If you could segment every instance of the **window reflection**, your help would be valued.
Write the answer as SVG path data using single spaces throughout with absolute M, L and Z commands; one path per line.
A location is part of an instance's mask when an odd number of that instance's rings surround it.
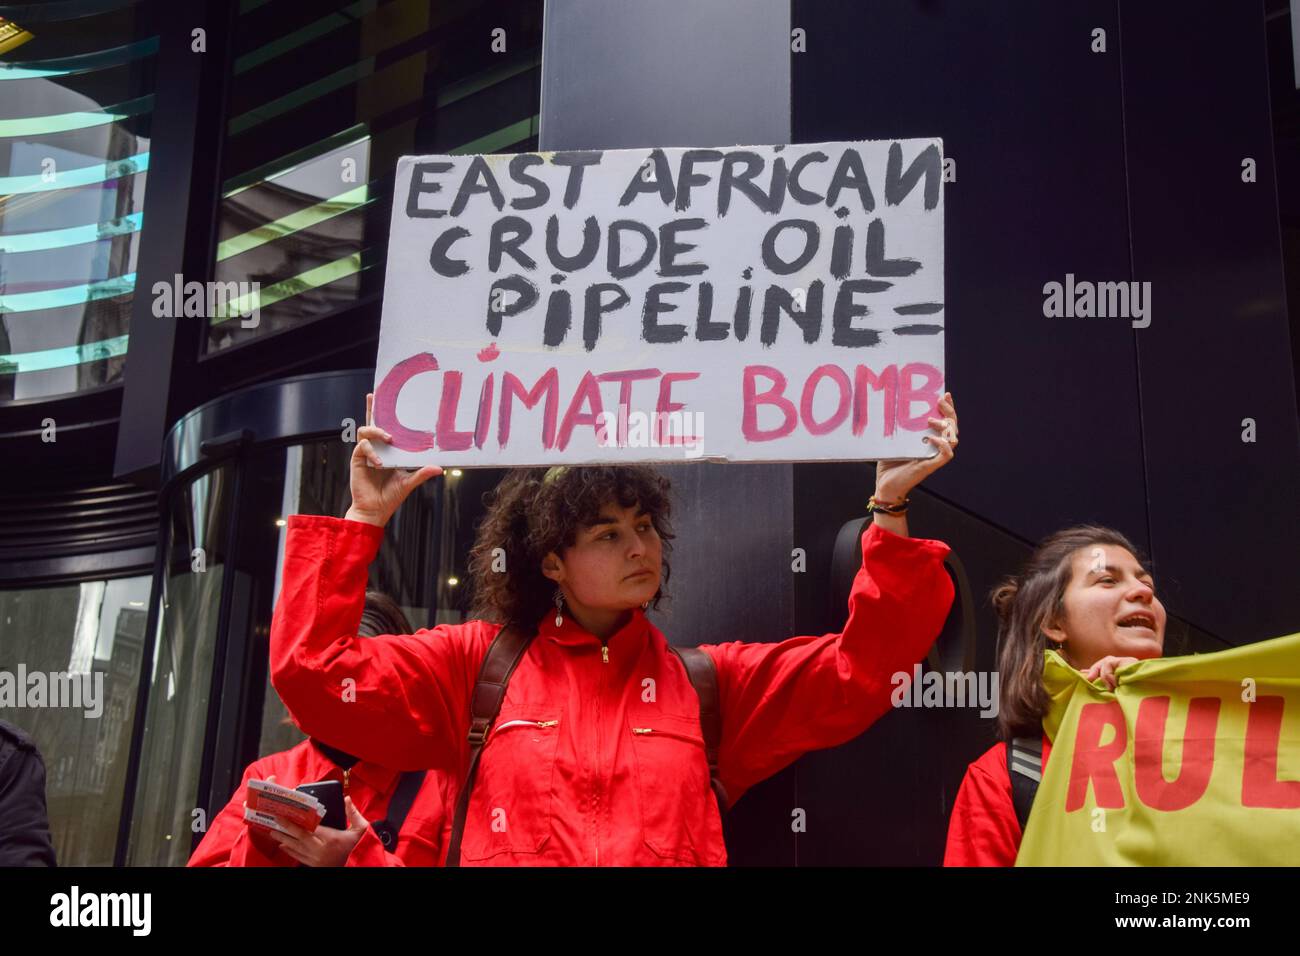
M 167 535 L 168 556 L 162 582 L 162 598 L 149 691 L 128 854 L 130 865 L 183 865 L 190 853 L 192 834 L 204 821 L 195 814 L 208 718 L 213 664 L 223 581 L 228 565 L 224 534 L 231 516 L 230 494 L 234 468 L 227 464 L 195 480 L 185 491 L 174 496 Z
M 504 5 L 478 0 L 452 5 L 420 0 L 396 0 L 382 5 L 363 0 L 294 8 L 265 5 L 242 10 L 232 76 L 223 163 L 225 179 L 216 270 L 221 281 L 256 282 L 261 286 L 259 324 L 245 329 L 239 321 L 215 319 L 210 326 L 208 350 L 222 349 L 329 314 L 380 292 L 393 171 L 401 154 L 500 152 L 535 148 L 540 97 L 541 0 Z M 505 49 L 492 49 L 492 29 L 505 30 Z
M 0 401 L 37 398 L 98 387 L 119 380 L 124 368 L 149 155 L 157 36 L 141 36 L 148 28 L 152 3 L 94 4 L 75 17 L 46 16 L 42 6 L 16 8 L 20 15 L 30 18 L 30 40 L 11 49 L 0 62 Z
M 112 866 L 117 836 L 143 650 L 151 575 L 0 593 L 0 670 L 10 674 L 66 674 L 82 683 L 76 696 L 61 701 L 80 699 L 81 707 L 55 706 L 51 695 L 41 707 L 0 708 L 0 717 L 32 735 L 46 765 L 46 798 L 56 859 L 61 866 Z

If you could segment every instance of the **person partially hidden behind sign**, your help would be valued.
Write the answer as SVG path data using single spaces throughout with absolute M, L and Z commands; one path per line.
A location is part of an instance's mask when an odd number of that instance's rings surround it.
M 288 750 L 260 758 L 245 770 L 240 786 L 214 820 L 188 862 L 188 867 L 399 866 L 438 866 L 446 830 L 447 775 L 435 771 L 407 773 L 365 761 L 311 738 Z M 321 824 L 310 833 L 285 820 L 286 834 L 245 822 L 242 804 L 249 779 L 267 780 L 288 787 L 327 781 L 341 781 L 346 827 Z M 410 633 L 411 627 L 400 607 L 386 593 L 371 591 L 364 593 L 364 607 L 357 629 L 366 641 L 374 634 Z
M 1040 723 L 1049 703 L 1041 678 L 1045 649 L 1051 648 L 1089 681 L 1102 680 L 1113 691 L 1122 666 L 1162 655 L 1167 612 L 1155 593 L 1154 582 L 1127 538 L 1117 531 L 1098 526 L 1077 526 L 1053 534 L 1040 543 L 1021 572 L 996 587 L 990 596 L 999 616 L 1000 678 L 999 742 L 968 767 L 952 809 L 944 859 L 944 866 L 1009 866 L 1015 863 L 1033 796 L 1051 750 Z
M 942 628 L 954 596 L 942 541 L 908 538 L 905 497 L 921 480 L 952 459 L 957 440 L 956 414 L 949 394 L 929 421 L 936 457 L 878 464 L 876 486 L 874 521 L 862 537 L 862 556 L 842 632 L 768 643 L 742 643 L 725 627 L 705 646 L 680 658 L 644 611 L 663 600 L 671 538 L 669 480 L 646 466 L 557 467 L 512 470 L 492 493 L 469 559 L 478 619 L 406 635 L 354 638 L 368 570 L 392 515 L 414 488 L 442 470 L 430 465 L 408 473 L 384 468 L 370 441 L 387 435 L 373 424 L 371 396 L 350 465 L 352 504 L 344 518 L 298 515 L 288 517 L 282 586 L 270 633 L 273 684 L 301 727 L 384 767 L 452 769 L 460 783 L 445 865 L 725 865 L 721 813 L 751 787 L 808 751 L 842 744 L 860 734 L 890 708 L 891 675 L 920 661 Z M 716 527 L 698 533 L 724 535 L 729 529 Z

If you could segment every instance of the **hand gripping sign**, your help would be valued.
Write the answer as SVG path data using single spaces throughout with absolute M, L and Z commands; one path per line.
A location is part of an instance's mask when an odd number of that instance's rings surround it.
M 690 457 L 737 461 L 929 458 L 935 450 L 921 441 L 944 389 L 942 153 L 938 139 L 713 149 L 653 149 L 402 158 L 397 167 L 375 388 L 374 423 L 393 434 L 392 446 L 376 445 L 386 465 L 504 465 L 681 460 Z
M 1044 679 L 1050 702 L 1043 729 L 1053 744 L 1017 858 L 1017 865 L 1065 865 L 1288 866 L 1296 864 L 1300 830 L 1300 633 L 1214 653 L 1147 660 L 1121 668 L 1113 693 L 1099 682 L 1090 684 L 1053 651 L 1046 652 Z

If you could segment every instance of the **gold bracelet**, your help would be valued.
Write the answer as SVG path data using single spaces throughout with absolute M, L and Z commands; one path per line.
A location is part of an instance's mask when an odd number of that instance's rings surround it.
M 906 514 L 910 499 L 905 497 L 901 502 L 889 503 L 879 502 L 874 495 L 870 497 L 867 508 L 869 514 L 878 512 L 893 516 L 899 516 Z

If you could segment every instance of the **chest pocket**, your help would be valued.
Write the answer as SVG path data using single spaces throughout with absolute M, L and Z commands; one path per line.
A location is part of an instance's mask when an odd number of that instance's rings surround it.
M 504 852 L 538 853 L 550 838 L 556 755 L 563 714 L 563 709 L 542 713 L 531 710 L 506 713 L 504 709 L 487 737 L 470 801 L 462 844 L 462 856 L 468 860 L 484 860 Z
M 658 856 L 698 865 L 721 865 L 725 858 L 720 816 L 710 788 L 705 745 L 698 720 L 694 718 L 644 713 L 630 713 L 628 719 L 628 731 L 636 763 L 645 844 Z

